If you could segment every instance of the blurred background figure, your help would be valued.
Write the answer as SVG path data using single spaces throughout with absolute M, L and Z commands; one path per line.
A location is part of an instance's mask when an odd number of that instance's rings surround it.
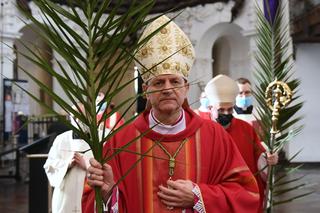
M 208 107 L 209 105 L 209 100 L 206 96 L 205 92 L 202 92 L 199 99 L 200 105 L 200 107 L 199 108 L 194 110 L 194 112 L 200 116 L 200 117 L 204 119 L 209 119 L 210 121 L 210 111 Z
M 107 107 L 107 103 L 108 102 L 104 101 L 105 95 L 103 92 L 99 92 L 95 102 L 96 102 L 96 110 L 98 113 L 103 112 L 104 112 Z
M 18 136 L 17 139 L 18 144 L 20 145 L 24 145 L 28 143 L 28 116 L 27 116 L 21 111 L 19 111 L 16 116 L 15 121 L 15 125 L 16 125 L 15 129 L 14 134 Z
M 4 112 L 5 116 L 4 117 L 5 121 L 4 126 L 4 141 L 5 143 L 10 139 L 8 138 L 12 135 L 13 123 L 13 107 L 12 98 L 10 94 L 6 94 L 5 96 L 4 105 L 5 103 Z
M 104 101 L 105 95 L 103 92 L 99 92 L 99 93 L 96 99 L 97 119 L 99 122 L 101 119 L 105 120 L 105 121 L 101 123 L 100 128 L 102 129 L 103 127 L 108 129 L 111 130 L 120 127 L 125 121 L 121 114 L 118 112 L 113 112 L 114 113 L 109 117 L 107 117 L 109 113 L 111 113 L 112 111 L 115 107 L 115 103 L 111 102 L 110 104 L 106 104 L 108 103 Z M 105 118 L 103 117 L 106 116 Z

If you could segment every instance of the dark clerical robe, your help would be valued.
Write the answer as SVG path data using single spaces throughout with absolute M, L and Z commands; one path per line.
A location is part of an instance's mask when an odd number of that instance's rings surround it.
M 125 150 L 108 162 L 112 166 L 116 180 L 125 175 L 128 170 L 132 169 L 126 177 L 120 183 L 113 194 L 111 206 L 117 205 L 119 212 L 142 213 L 205 212 L 209 213 L 220 212 L 228 212 L 245 213 L 256 212 L 259 206 L 259 195 L 256 181 L 240 154 L 230 136 L 220 125 L 208 120 L 203 120 L 190 109 L 185 109 L 186 122 L 186 129 L 177 134 L 163 135 L 149 129 L 148 116 L 149 112 L 145 112 L 137 118 L 137 120 L 123 129 L 110 140 L 105 146 L 108 155 L 114 150 L 131 142 Z M 159 185 L 165 185 L 169 177 L 168 157 L 155 141 L 159 141 L 172 155 L 183 140 L 187 140 L 177 155 L 176 160 L 173 180 L 182 179 L 191 180 L 195 186 L 195 206 L 191 209 L 175 208 L 171 210 L 162 204 L 157 194 Z M 86 190 L 83 196 L 83 213 L 90 213 L 94 212 L 94 190 Z M 143 153 L 143 158 L 139 155 L 133 153 Z M 133 139 L 138 136 L 142 136 L 137 140 Z
M 243 158 L 247 164 L 251 171 L 255 176 L 259 187 L 260 197 L 261 200 L 260 205 L 261 213 L 262 209 L 262 203 L 264 199 L 265 183 L 262 179 L 258 167 L 258 162 L 259 158 L 264 157 L 260 155 L 266 151 L 261 144 L 261 142 L 258 137 L 254 129 L 251 125 L 244 121 L 236 118 L 233 118 L 230 126 L 226 129 L 233 139 L 239 150 Z

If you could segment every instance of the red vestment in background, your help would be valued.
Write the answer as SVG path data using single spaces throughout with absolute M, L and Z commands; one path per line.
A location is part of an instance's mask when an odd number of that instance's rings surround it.
M 105 120 L 105 128 L 107 128 L 111 130 L 114 128 L 117 128 L 123 124 L 124 124 L 125 121 L 124 120 L 121 116 L 121 114 L 117 112 L 114 113 L 109 117 Z M 102 119 L 103 113 L 99 113 L 98 115 L 97 113 L 97 120 L 100 121 L 98 120 Z
M 211 120 L 211 113 L 209 111 L 205 112 L 198 110 L 200 109 L 195 109 L 194 112 L 202 118 L 207 120 Z
M 247 164 L 251 171 L 255 176 L 259 187 L 260 199 L 260 209 L 262 212 L 262 204 L 264 200 L 265 184 L 260 175 L 258 167 L 258 160 L 261 155 L 265 150 L 261 144 L 261 142 L 256 133 L 253 127 L 248 123 L 242 120 L 235 118 L 233 118 L 230 125 L 226 130 L 230 134 L 238 148 L 243 158 Z

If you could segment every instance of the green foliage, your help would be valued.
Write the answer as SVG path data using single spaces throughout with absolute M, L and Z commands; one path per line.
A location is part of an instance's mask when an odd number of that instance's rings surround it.
M 287 143 L 302 130 L 303 127 L 300 123 L 302 117 L 297 114 L 302 107 L 303 103 L 297 93 L 300 83 L 298 79 L 294 78 L 292 68 L 292 57 L 289 53 L 290 40 L 288 36 L 288 24 L 283 23 L 284 17 L 284 8 L 280 7 L 278 8 L 274 22 L 270 24 L 259 7 L 257 7 L 257 15 L 258 19 L 257 28 L 257 48 L 256 57 L 257 65 L 255 75 L 256 84 L 255 91 L 255 97 L 258 103 L 258 114 L 261 121 L 262 129 L 261 139 L 266 142 L 271 152 L 279 151 Z M 271 174 L 269 181 L 270 193 L 269 202 L 270 206 L 265 210 L 271 213 L 272 206 L 288 202 L 308 194 L 302 194 L 286 200 L 280 200 L 279 195 L 301 188 L 305 184 L 299 184 L 300 178 L 288 180 L 290 174 L 298 169 L 299 167 L 287 170 L 285 165 L 278 165 L 270 170 Z M 270 132 L 272 125 L 272 111 L 268 106 L 265 100 L 265 92 L 269 84 L 276 80 L 287 83 L 293 93 L 293 98 L 291 102 L 286 108 L 280 109 L 277 125 L 278 134 L 272 136 Z M 273 183 L 273 175 L 281 171 L 281 176 L 276 178 Z M 290 183 L 290 187 L 286 185 Z
M 110 0 L 103 1 L 95 0 L 68 0 L 68 7 L 59 5 L 49 0 L 33 0 L 41 12 L 42 20 L 38 20 L 27 11 L 21 10 L 32 23 L 33 29 L 46 43 L 56 53 L 66 62 L 67 66 L 56 58 L 53 59 L 59 70 L 55 70 L 49 62 L 39 54 L 39 48 L 34 45 L 31 49 L 30 44 L 22 44 L 29 52 L 21 54 L 55 79 L 66 94 L 67 100 L 58 93 L 39 80 L 23 67 L 19 67 L 59 106 L 77 119 L 78 129 L 65 120 L 61 120 L 89 144 L 95 158 L 102 163 L 106 160 L 102 155 L 103 143 L 135 118 L 134 116 L 127 120 L 123 126 L 109 133 L 103 131 L 101 139 L 99 135 L 99 126 L 115 112 L 121 110 L 126 114 L 141 94 L 133 97 L 124 97 L 111 112 L 104 114 L 101 120 L 97 120 L 96 98 L 101 90 L 105 89 L 105 98 L 98 105 L 99 110 L 105 102 L 110 104 L 114 98 L 135 81 L 134 77 L 124 80 L 127 75 L 132 75 L 132 65 L 135 60 L 134 55 L 145 42 L 153 36 L 156 32 L 141 41 L 137 41 L 137 33 L 157 17 L 145 20 L 155 2 L 154 0 L 133 0 L 128 10 L 120 14 L 118 10 L 124 2 L 118 0 L 115 7 L 109 8 Z M 60 114 L 29 91 L 25 91 L 42 106 L 54 115 Z M 102 210 L 102 200 L 98 188 L 96 194 L 96 201 L 100 213 Z M 79 102 L 83 104 L 84 111 L 77 104 Z M 88 127 L 84 129 L 81 123 Z M 110 11 L 106 15 L 105 11 Z M 73 104 L 77 108 L 72 108 Z

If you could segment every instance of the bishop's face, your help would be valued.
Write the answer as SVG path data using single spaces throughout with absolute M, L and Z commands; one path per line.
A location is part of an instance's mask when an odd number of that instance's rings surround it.
M 187 93 L 189 89 L 189 85 L 183 77 L 172 74 L 167 74 L 165 75 L 160 75 L 149 80 L 145 86 L 144 84 L 144 89 L 147 93 L 146 97 L 150 103 L 155 114 L 165 115 L 169 115 L 177 112 L 181 110 L 183 102 L 187 97 Z

